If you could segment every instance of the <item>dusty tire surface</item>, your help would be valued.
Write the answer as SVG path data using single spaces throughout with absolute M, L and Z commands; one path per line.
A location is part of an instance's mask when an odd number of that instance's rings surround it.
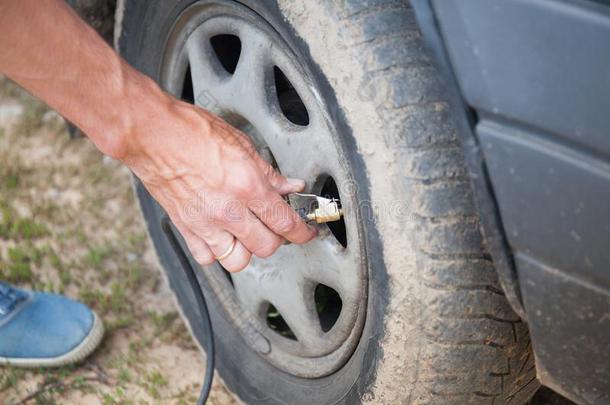
M 523 404 L 538 388 L 527 327 L 510 307 L 500 287 L 490 256 L 486 252 L 459 143 L 437 73 L 424 47 L 411 7 L 403 1 L 382 0 L 308 1 L 297 2 L 286 0 L 259 2 L 245 0 L 239 3 L 254 10 L 277 30 L 305 66 L 325 105 L 351 168 L 359 199 L 374 208 L 370 216 L 362 215 L 369 275 L 366 319 L 359 345 L 342 368 L 329 376 L 313 379 L 297 378 L 272 366 L 236 333 L 230 319 L 223 315 L 223 301 L 203 279 L 211 304 L 217 346 L 217 368 L 227 384 L 245 403 L 310 403 Z M 193 1 L 155 1 L 126 3 L 119 50 L 137 68 L 156 79 L 165 36 L 175 18 Z M 197 340 L 204 339 L 193 305 L 192 298 L 157 225 L 161 210 L 140 186 L 137 190 L 152 238 L 174 293 Z

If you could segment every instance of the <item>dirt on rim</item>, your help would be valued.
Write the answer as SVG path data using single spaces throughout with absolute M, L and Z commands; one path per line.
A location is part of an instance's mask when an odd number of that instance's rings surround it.
M 88 359 L 79 365 L 55 369 L 26 370 L 10 367 L 0 367 L 0 404 L 190 404 L 196 402 L 204 372 L 204 360 L 177 312 L 170 292 L 159 273 L 159 265 L 150 244 L 131 189 L 129 171 L 119 163 L 103 156 L 86 138 L 70 140 L 63 119 L 9 81 L 0 76 L 0 279 L 26 288 L 63 294 L 86 303 L 100 315 L 106 325 L 106 335 L 100 348 Z M 237 403 L 217 378 L 208 403 L 225 405 Z

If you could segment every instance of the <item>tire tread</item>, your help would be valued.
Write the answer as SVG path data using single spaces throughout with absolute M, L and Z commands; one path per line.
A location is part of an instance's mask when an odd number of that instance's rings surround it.
M 375 104 L 377 112 L 393 130 L 388 137 L 401 148 L 404 178 L 412 194 L 410 202 L 414 212 L 413 217 L 421 242 L 417 247 L 420 267 L 419 283 L 424 290 L 422 326 L 426 338 L 419 356 L 418 381 L 409 402 L 420 403 L 473 404 L 517 404 L 526 402 L 538 388 L 527 327 L 514 312 L 506 300 L 489 256 L 485 249 L 478 216 L 473 201 L 470 180 L 438 75 L 424 48 L 420 33 L 416 29 L 414 13 L 406 2 L 345 0 L 341 24 L 359 32 L 350 36 L 359 40 L 352 44 L 363 56 L 366 81 L 359 93 L 369 95 Z

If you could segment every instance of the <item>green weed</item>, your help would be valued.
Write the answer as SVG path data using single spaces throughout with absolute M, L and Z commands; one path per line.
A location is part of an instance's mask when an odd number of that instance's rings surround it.
M 116 319 L 107 323 L 107 330 L 109 334 L 114 332 L 118 330 L 128 328 L 134 325 L 136 321 L 134 317 L 130 315 L 122 315 Z
M 117 378 L 120 383 L 125 384 L 131 382 L 131 375 L 128 369 L 121 367 L 117 375 Z
M 159 371 L 155 370 L 147 375 L 145 385 L 147 391 L 151 397 L 156 399 L 160 399 L 160 394 L 159 389 L 168 385 L 168 381 Z
M 110 257 L 114 250 L 109 246 L 98 246 L 96 247 L 90 247 L 85 259 L 86 264 L 94 269 L 101 270 L 103 266 L 105 260 Z
M 106 302 L 106 296 L 100 290 L 96 289 L 92 289 L 89 287 L 83 287 L 79 293 L 79 297 L 82 302 L 86 305 L 95 309 L 101 309 L 104 305 L 105 300 Z
M 125 311 L 128 309 L 126 297 L 126 293 L 125 289 L 123 285 L 117 282 L 113 282 L 111 286 L 111 294 L 109 300 L 109 309 L 116 313 Z
M 43 224 L 31 218 L 18 218 L 13 209 L 5 202 L 0 201 L 0 237 L 8 239 L 28 240 L 41 238 L 49 234 L 48 228 Z
M 10 283 L 32 283 L 34 280 L 34 275 L 32 269 L 32 264 L 40 265 L 42 259 L 42 255 L 41 251 L 32 245 L 25 246 L 18 246 L 20 245 L 8 249 L 8 257 L 9 261 L 7 265 L 5 265 L 3 277 Z
M 23 239 L 34 239 L 46 236 L 49 232 L 47 228 L 44 224 L 38 222 L 33 219 L 29 218 L 21 218 L 15 220 L 11 225 L 11 234 L 14 238 Z
M 18 174 L 14 172 L 9 172 L 4 175 L 2 180 L 3 186 L 6 190 L 13 190 L 19 187 L 20 179 Z
M 155 335 L 159 335 L 165 331 L 169 330 L 174 323 L 177 318 L 178 320 L 178 315 L 176 312 L 172 312 L 163 314 L 159 314 L 151 310 L 148 314 L 150 320 L 155 328 Z
M 12 387 L 16 386 L 18 382 L 22 379 L 25 373 L 25 370 L 16 368 L 10 365 L 0 369 L 0 392 Z

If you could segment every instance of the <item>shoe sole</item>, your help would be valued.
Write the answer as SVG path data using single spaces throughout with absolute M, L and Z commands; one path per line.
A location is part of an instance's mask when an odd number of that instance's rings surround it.
M 8 358 L 0 357 L 0 365 L 9 365 L 14 367 L 25 368 L 59 367 L 80 362 L 91 354 L 99 346 L 104 334 L 104 327 L 102 321 L 95 312 L 93 312 L 94 320 L 93 325 L 90 332 L 80 344 L 67 353 L 57 357 L 49 358 Z

